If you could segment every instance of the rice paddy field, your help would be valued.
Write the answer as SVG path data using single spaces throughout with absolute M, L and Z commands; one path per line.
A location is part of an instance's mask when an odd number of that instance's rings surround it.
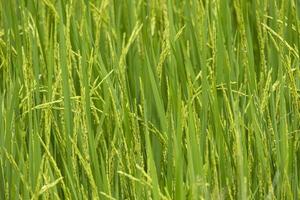
M 122 199 L 138 200 L 147 199 L 159 200 L 210 199 L 285 199 L 296 200 L 300 198 L 300 64 L 299 56 L 300 40 L 300 0 L 84 0 L 0 0 L 0 200 L 17 199 L 73 199 Z

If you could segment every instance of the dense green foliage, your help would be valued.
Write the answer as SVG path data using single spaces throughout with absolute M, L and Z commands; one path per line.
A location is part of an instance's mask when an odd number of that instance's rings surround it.
M 300 199 L 300 75 L 299 61 L 300 17 L 300 0 L 71 0 L 0 0 L 0 199 L 201 199 Z

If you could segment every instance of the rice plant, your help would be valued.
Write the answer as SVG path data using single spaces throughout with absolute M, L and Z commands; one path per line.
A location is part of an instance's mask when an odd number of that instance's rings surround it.
M 300 42 L 300 0 L 84 0 L 0 0 L 0 199 L 145 199 L 300 199 L 300 62 L 299 58 Z

